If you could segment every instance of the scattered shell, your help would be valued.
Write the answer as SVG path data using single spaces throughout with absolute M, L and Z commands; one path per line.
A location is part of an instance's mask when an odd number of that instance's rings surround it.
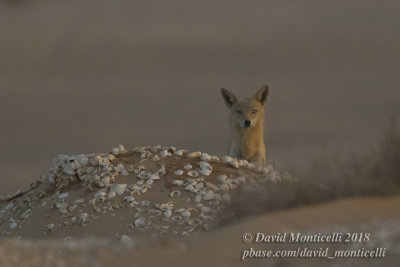
M 129 203 L 133 202 L 135 199 L 134 197 L 130 196 L 125 196 L 123 200 Z
M 110 192 L 114 192 L 119 195 L 122 195 L 125 191 L 127 187 L 127 184 L 113 184 L 110 189 Z
M 152 185 L 154 181 L 152 180 L 154 179 L 150 179 L 146 180 L 146 182 L 147 185 Z
M 141 203 L 142 206 L 149 206 L 150 205 L 150 201 L 146 200 L 142 200 Z
M 158 155 L 155 155 L 152 159 L 152 161 L 159 161 L 160 159 Z
M 164 216 L 164 217 L 168 218 L 171 217 L 172 213 L 172 210 L 171 209 L 167 209 L 166 211 L 165 209 Z
M 189 158 L 200 158 L 201 156 L 201 152 L 199 151 L 195 151 L 197 152 L 192 152 L 187 154 L 186 156 Z
M 178 176 L 183 175 L 184 171 L 183 173 L 183 170 L 177 170 L 174 172 L 176 176 L 177 174 Z
M 174 152 L 174 155 L 178 156 L 182 156 L 185 151 L 186 150 L 178 150 Z
M 138 175 L 137 173 L 137 177 L 141 179 L 149 179 L 152 174 L 151 172 L 147 171 L 141 171 Z
M 202 153 L 201 156 L 201 160 L 206 161 L 210 161 L 211 160 L 211 156 L 210 155 L 206 153 Z
M 107 195 L 108 199 L 110 199 L 116 196 L 116 192 L 112 191 L 113 192 L 109 192 Z
M 68 197 L 69 193 L 63 193 L 58 196 L 59 199 L 63 199 Z
M 14 219 L 10 219 L 9 222 L 9 228 L 12 229 L 16 228 L 18 225 L 18 224 Z
M 133 172 L 134 170 L 134 166 L 135 165 L 131 164 L 129 165 L 127 170 L 130 172 Z
M 162 176 L 166 174 L 165 164 L 162 164 L 160 169 L 157 171 L 157 175 Z
M 173 180 L 172 179 L 171 184 L 179 186 L 184 184 L 184 181 L 180 180 Z
M 145 219 L 141 217 L 135 220 L 135 226 L 138 227 L 144 227 L 145 225 Z
M 168 150 L 164 149 L 166 150 L 162 150 L 160 153 L 161 158 L 164 158 L 168 156 L 172 156 L 171 155 L 170 151 L 169 153 Z
M 183 217 L 187 218 L 191 216 L 191 214 L 189 210 L 186 210 L 181 213 L 182 217 Z
M 181 194 L 181 192 L 179 191 L 173 191 L 170 193 L 170 197 L 174 198 L 175 197 L 179 197 Z
M 184 167 L 184 169 L 189 170 L 193 169 L 192 168 L 192 165 L 190 164 L 186 164 Z
M 199 173 L 197 171 L 191 170 L 189 171 L 188 171 L 187 175 L 191 177 L 198 177 L 199 175 Z
M 159 180 L 160 178 L 157 174 L 153 174 L 148 178 L 154 180 Z
M 55 226 L 54 224 L 48 224 L 47 226 L 46 224 L 46 229 L 49 230 L 53 230 Z
M 205 169 L 201 169 L 200 172 L 200 174 L 207 176 L 208 176 L 213 172 L 211 170 Z
M 126 244 L 131 244 L 133 241 L 134 240 L 130 237 L 124 234 L 121 236 L 121 237 L 120 241 Z

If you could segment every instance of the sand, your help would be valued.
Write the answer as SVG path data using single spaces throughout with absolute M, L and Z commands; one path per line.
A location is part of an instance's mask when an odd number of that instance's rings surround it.
M 296 187 L 296 179 L 287 174 L 280 174 L 271 166 L 260 168 L 245 161 L 240 161 L 227 157 L 221 158 L 204 153 L 179 150 L 173 147 L 150 146 L 126 150 L 121 144 L 108 153 L 57 156 L 48 172 L 38 181 L 33 182 L 28 190 L 23 190 L 7 196 L 0 203 L 0 232 L 3 237 L 0 242 L 0 266 L 111 266 L 153 266 L 161 264 L 171 266 L 392 266 L 400 260 L 400 216 L 398 212 L 400 196 L 383 198 L 369 197 L 338 200 L 330 203 L 313 205 L 266 213 L 262 212 L 238 218 L 231 206 L 236 204 L 238 199 L 249 209 L 260 204 L 253 198 L 243 198 L 244 195 L 268 194 L 279 186 Z M 336 250 L 364 250 L 385 249 L 385 257 L 368 259 L 284 258 L 243 258 L 246 251 L 281 250 L 295 250 L 299 248 L 319 250 L 327 248 L 332 253 Z M 297 233 L 306 235 L 340 233 L 370 234 L 368 242 L 332 243 L 248 243 L 243 241 L 243 233 L 251 233 L 254 237 L 259 233 L 274 235 Z

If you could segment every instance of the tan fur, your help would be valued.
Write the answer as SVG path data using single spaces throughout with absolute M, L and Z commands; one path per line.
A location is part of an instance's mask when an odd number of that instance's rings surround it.
M 235 95 L 222 87 L 221 92 L 227 106 L 230 110 L 230 124 L 231 140 L 228 155 L 236 158 L 243 159 L 256 163 L 260 165 L 265 165 L 266 161 L 266 151 L 264 141 L 264 106 L 268 99 L 268 86 L 266 85 L 260 88 L 254 96 L 240 100 L 237 99 Z

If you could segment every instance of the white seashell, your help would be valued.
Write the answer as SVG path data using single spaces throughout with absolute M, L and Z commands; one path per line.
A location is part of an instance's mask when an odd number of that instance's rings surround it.
M 189 184 L 185 186 L 185 190 L 188 191 L 193 192 L 195 188 L 194 185 L 195 184 Z
M 132 244 L 133 240 L 132 238 L 124 234 L 121 236 L 121 237 L 120 241 L 126 244 Z
M 63 193 L 58 196 L 59 199 L 63 199 L 68 197 L 69 193 Z
M 208 213 L 214 211 L 209 207 L 204 206 L 202 207 L 201 208 L 201 213 Z
M 46 229 L 49 230 L 53 230 L 55 226 L 54 224 L 48 224 L 47 226 L 46 224 Z
M 125 147 L 121 144 L 119 144 L 118 147 L 120 153 L 122 153 L 126 152 Z
M 189 158 L 200 158 L 201 156 L 201 152 L 199 151 L 195 151 L 197 152 L 192 152 L 187 154 L 186 156 Z
M 216 162 L 220 161 L 220 158 L 217 156 L 211 156 L 211 161 L 215 161 Z
M 222 159 L 222 160 L 224 163 L 228 163 L 232 161 L 234 159 L 232 157 L 228 156 L 224 156 Z
M 188 210 L 186 210 L 181 213 L 182 217 L 189 218 L 191 216 L 191 212 Z
M 188 171 L 187 175 L 191 177 L 198 177 L 199 173 L 197 171 L 191 170 L 189 171 Z
M 181 192 L 179 191 L 173 191 L 170 193 L 170 197 L 174 198 L 175 197 L 179 197 L 181 194 Z
M 116 166 L 116 170 L 119 172 L 123 172 L 121 171 L 125 169 L 125 168 L 123 164 L 121 163 L 120 163 Z
M 211 189 L 215 191 L 219 191 L 219 187 L 216 185 L 212 183 L 208 182 L 206 182 L 206 186 Z
M 135 199 L 134 197 L 130 196 L 125 196 L 123 200 L 129 203 L 133 202 Z
M 210 200 L 214 199 L 214 193 L 211 191 L 207 192 L 207 193 L 203 195 L 203 200 Z
M 16 228 L 18 225 L 18 224 L 15 220 L 11 220 L 10 218 L 9 224 L 9 228 L 12 229 Z
M 111 154 L 118 155 L 120 151 L 119 152 L 119 148 L 115 147 L 114 147 L 111 152 L 113 153 Z
M 89 163 L 89 159 L 86 157 L 82 157 L 78 158 L 79 163 L 83 166 L 87 166 Z
M 249 166 L 249 162 L 246 160 L 242 160 L 244 159 L 238 161 L 239 167 L 248 167 Z
M 164 158 L 168 156 L 172 156 L 171 155 L 170 151 L 169 153 L 168 150 L 165 149 L 161 151 L 160 154 L 161 158 Z
M 205 169 L 201 169 L 200 172 L 200 174 L 207 176 L 208 176 L 213 172 L 211 170 Z
M 150 173 L 152 172 L 147 171 L 143 171 L 138 174 L 137 175 L 138 178 L 143 179 L 149 179 L 152 174 Z
M 107 196 L 108 199 L 114 198 L 116 196 L 116 192 L 112 191 L 108 193 Z
M 122 195 L 125 191 L 127 187 L 127 184 L 113 184 L 111 187 L 109 192 L 114 192 L 119 195 Z
M 116 157 L 112 154 L 108 154 L 107 157 L 108 160 L 111 161 L 116 159 Z
M 237 160 L 238 159 L 233 159 L 233 160 L 229 162 L 229 166 L 230 165 L 235 168 L 239 168 L 239 164 Z
M 171 184 L 179 186 L 183 185 L 185 183 L 181 180 L 173 180 L 172 179 Z
M 135 226 L 138 227 L 144 227 L 145 225 L 145 219 L 141 217 L 141 218 L 136 219 L 135 222 Z
M 103 198 L 106 196 L 106 192 L 102 191 L 100 191 L 96 193 L 95 192 L 94 197 L 98 199 Z
M 88 214 L 86 213 L 81 213 L 80 212 L 79 217 L 83 222 L 86 222 L 88 219 Z
M 159 161 L 160 159 L 158 155 L 155 155 L 152 159 L 152 161 Z
M 157 175 L 162 176 L 166 174 L 165 164 L 162 164 L 160 169 L 157 171 Z
M 196 202 L 200 202 L 202 199 L 202 195 L 200 194 L 196 194 L 195 199 Z
M 174 152 L 174 155 L 178 156 L 182 156 L 184 152 L 184 150 L 178 150 Z
M 186 164 L 184 167 L 184 169 L 189 170 L 193 169 L 192 168 L 192 165 L 190 164 Z
M 157 174 L 153 174 L 148 178 L 154 180 L 159 180 L 160 178 Z
M 146 181 L 147 186 L 148 185 L 152 185 L 153 183 L 153 179 L 149 179 L 147 180 Z
M 129 172 L 133 172 L 134 170 L 134 165 L 132 164 L 130 164 L 127 169 Z
M 172 213 L 173 212 L 169 209 L 167 209 L 166 211 L 165 209 L 164 216 L 164 217 L 168 218 L 171 217 Z
M 121 174 L 124 176 L 130 175 L 129 174 L 128 170 L 124 169 L 121 171 Z
M 210 161 L 211 160 L 211 156 L 210 155 L 206 153 L 202 153 L 201 156 L 201 160 L 206 161 Z
M 183 173 L 183 170 L 177 170 L 174 172 L 176 176 L 177 174 L 178 176 L 183 175 L 184 171 Z
M 204 183 L 197 183 L 196 185 L 195 183 L 195 188 L 199 189 L 203 189 L 204 187 Z
M 150 205 L 150 201 L 146 200 L 142 200 L 144 201 L 141 201 L 141 205 L 144 206 L 149 206 Z

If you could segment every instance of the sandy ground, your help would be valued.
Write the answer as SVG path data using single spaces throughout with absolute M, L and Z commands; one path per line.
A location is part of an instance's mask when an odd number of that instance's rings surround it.
M 282 175 L 271 166 L 260 168 L 252 164 L 227 157 L 221 158 L 204 153 L 179 150 L 173 147 L 141 147 L 129 152 L 121 145 L 112 149 L 111 153 L 71 155 L 59 155 L 53 161 L 53 165 L 41 179 L 31 184 L 30 189 L 10 194 L 0 202 L 0 231 L 2 238 L 0 245 L 0 266 L 109 266 L 114 263 L 123 266 L 154 266 L 162 263 L 171 266 L 374 266 L 390 266 L 399 261 L 400 217 L 398 210 L 400 197 L 342 199 L 334 202 L 266 213 L 261 210 L 249 217 L 230 206 L 242 205 L 244 209 L 263 204 L 257 195 L 268 195 L 282 187 L 296 187 L 297 179 L 287 174 Z M 261 258 L 263 251 L 298 251 L 303 250 L 326 251 L 326 255 L 288 258 Z M 329 235 L 337 232 L 342 238 L 332 243 L 305 242 L 289 243 L 291 233 L 305 235 Z M 337 251 L 377 250 L 381 251 L 380 258 L 360 259 L 325 258 L 334 256 Z M 257 235 L 289 236 L 282 242 L 256 242 Z M 356 235 L 356 239 L 346 243 L 346 234 Z M 246 241 L 244 234 L 253 236 Z
M 333 202 L 271 213 L 248 218 L 239 223 L 218 228 L 210 232 L 184 238 L 174 238 L 166 240 L 151 239 L 141 240 L 132 244 L 123 244 L 108 240 L 93 239 L 66 241 L 32 241 L 2 240 L 0 248 L 0 260 L 1 266 L 71 266 L 109 266 L 114 263 L 123 266 L 156 266 L 160 264 L 166 264 L 170 266 L 320 266 L 395 266 L 400 260 L 399 248 L 400 232 L 398 207 L 400 203 L 400 196 L 385 198 L 364 198 L 344 199 Z M 254 259 L 240 260 L 242 253 L 252 247 L 259 250 L 295 249 L 299 247 L 329 247 L 331 252 L 335 249 L 354 250 L 363 247 L 373 249 L 379 247 L 386 247 L 386 257 L 378 259 L 299 259 L 295 260 L 291 259 Z M 276 233 L 293 232 L 310 233 L 355 232 L 372 233 L 370 242 L 359 244 L 319 244 L 309 245 L 301 244 L 297 245 L 262 243 L 246 243 L 242 241 L 242 235 L 247 232 L 254 233 L 260 232 L 267 233 Z

